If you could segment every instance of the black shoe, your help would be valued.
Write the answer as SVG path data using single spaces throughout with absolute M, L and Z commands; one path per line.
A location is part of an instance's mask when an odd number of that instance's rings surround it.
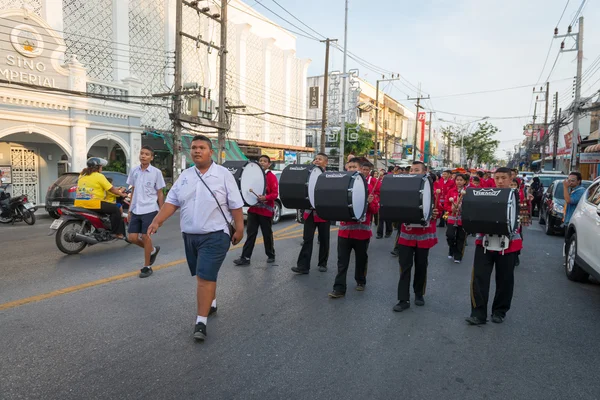
M 398 250 L 395 250 L 391 251 L 391 253 L 394 257 L 398 257 L 399 256 L 399 252 Z
M 520 261 L 519 256 L 516 256 L 515 261 L 515 267 L 516 267 L 520 265 Z
M 140 278 L 144 278 L 148 277 L 152 275 L 153 271 L 151 267 L 145 267 L 141 269 L 139 275 Z
M 393 311 L 397 312 L 401 312 L 409 308 L 410 308 L 410 303 L 406 301 L 399 301 L 398 304 L 393 307 Z
M 274 263 L 275 261 L 275 257 L 272 257 L 267 259 L 267 263 Z
M 465 318 L 465 321 L 470 325 L 481 325 L 486 324 L 487 321 L 485 320 L 480 319 L 472 316 L 470 317 Z
M 155 246 L 155 250 L 154 254 L 151 254 L 150 259 L 150 264 L 148 265 L 153 265 L 160 250 L 160 246 Z
M 309 270 L 299 269 L 301 268 L 296 267 L 292 267 L 291 269 L 294 273 L 299 274 L 309 274 Z
M 210 317 L 212 315 L 217 313 L 217 307 L 215 306 L 216 307 L 211 306 L 208 316 Z
M 424 306 L 425 304 L 425 303 L 424 299 L 422 295 L 415 295 L 415 302 L 414 300 L 415 305 L 420 306 Z
M 383 237 L 383 235 L 381 235 L 377 234 L 376 239 L 382 239 Z
M 320 272 L 327 272 L 327 266 L 320 266 L 318 267 L 319 271 Z
M 345 293 L 340 291 L 334 290 L 332 292 L 328 293 L 328 296 L 331 298 L 341 298 L 345 296 Z
M 206 339 L 207 333 L 206 325 L 204 323 L 200 322 L 195 325 L 194 334 L 194 339 L 202 341 Z
M 355 290 L 360 291 L 364 291 L 365 289 L 365 284 L 357 284 L 356 288 L 355 289 Z
M 386 233 L 385 236 L 385 238 L 388 238 L 392 236 L 392 233 Z
M 240 257 L 240 258 L 233 261 L 234 264 L 238 266 L 249 265 L 251 260 L 244 257 Z
M 498 324 L 503 323 L 504 319 L 504 317 L 500 315 L 496 314 L 495 314 L 493 315 L 492 316 L 491 321 Z

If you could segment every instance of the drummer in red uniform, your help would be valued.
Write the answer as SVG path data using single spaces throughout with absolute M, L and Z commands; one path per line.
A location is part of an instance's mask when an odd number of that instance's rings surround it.
M 492 323 L 502 323 L 510 307 L 513 295 L 515 259 L 523 244 L 519 228 L 512 235 L 507 249 L 501 252 L 484 249 L 483 244 L 483 234 L 478 234 L 476 240 L 476 246 L 470 290 L 471 306 L 471 316 L 465 319 L 469 325 L 481 325 L 487 323 L 487 310 L 491 278 L 492 270 L 496 269 L 495 275 L 496 287 L 495 295 L 492 307 Z M 509 188 L 512 181 L 510 168 L 502 167 L 496 170 L 494 177 L 497 188 Z
M 414 262 L 415 270 L 413 288 L 415 295 L 415 305 L 422 306 L 425 304 L 424 297 L 425 293 L 428 262 L 429 249 L 437 244 L 436 220 L 439 214 L 438 205 L 434 205 L 433 215 L 427 227 L 421 228 L 412 228 L 402 224 L 398 247 L 400 271 L 400 279 L 398 285 L 398 303 L 393 308 L 394 311 L 400 312 L 410 308 L 410 290 L 411 272 Z M 423 163 L 419 161 L 414 161 L 410 171 L 411 174 L 425 174 L 425 167 Z
M 355 271 L 356 291 L 364 291 L 366 282 L 366 272 L 368 260 L 368 256 L 367 251 L 372 233 L 371 228 L 369 223 L 371 216 L 379 211 L 379 204 L 373 193 L 376 188 L 376 181 L 373 181 L 368 187 L 368 205 L 365 217 L 362 221 L 340 222 L 340 228 L 338 234 L 338 271 L 334 284 L 333 291 L 329 293 L 329 298 L 340 298 L 345 296 L 347 286 L 346 279 L 352 251 L 354 249 L 356 262 Z M 360 162 L 359 158 L 353 158 L 346 165 L 346 170 L 350 172 L 357 171 L 363 166 L 368 167 L 371 165 L 369 161 Z
M 315 230 L 318 230 L 319 253 L 318 266 L 320 272 L 326 272 L 330 248 L 330 222 L 320 218 L 317 214 L 315 210 L 305 210 L 303 216 L 304 220 L 303 237 L 302 247 L 299 254 L 296 266 L 290 269 L 297 274 L 308 274 L 310 270 L 310 266 L 313 248 Z M 323 153 L 318 153 L 313 164 L 325 170 L 328 163 L 328 156 Z
M 234 264 L 240 266 L 249 265 L 257 236 L 259 227 L 263 235 L 265 250 L 267 257 L 267 263 L 275 263 L 274 237 L 273 239 L 272 223 L 274 214 L 275 201 L 278 197 L 278 181 L 275 175 L 269 169 L 271 165 L 270 157 L 266 155 L 262 155 L 259 159 L 259 163 L 265 172 L 266 182 L 266 195 L 257 196 L 259 201 L 257 204 L 248 209 L 247 218 L 247 238 L 244 244 L 240 259 L 234 260 Z
M 444 204 L 450 189 L 456 186 L 454 179 L 450 179 L 452 172 L 451 170 L 447 170 L 442 173 L 442 177 L 434 184 L 434 190 L 440 189 L 441 191 L 440 198 L 440 202 L 438 211 L 441 216 L 444 211 Z M 438 227 L 442 227 L 446 224 L 442 217 L 440 219 Z

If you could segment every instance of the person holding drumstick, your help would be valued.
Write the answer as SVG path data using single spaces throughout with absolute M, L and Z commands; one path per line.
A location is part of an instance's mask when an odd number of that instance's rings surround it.
M 278 197 L 278 181 L 276 176 L 270 171 L 271 163 L 270 157 L 266 155 L 262 155 L 259 159 L 259 163 L 265 173 L 266 179 L 266 195 L 256 195 L 259 202 L 248 209 L 247 218 L 247 238 L 242 251 L 241 257 L 233 261 L 235 265 L 242 266 L 250 264 L 250 260 L 252 255 L 259 228 L 260 227 L 264 240 L 265 252 L 267 256 L 267 263 L 275 263 L 275 254 L 272 224 L 274 213 L 275 201 Z
M 429 249 L 436 245 L 438 241 L 437 236 L 436 223 L 439 213 L 438 204 L 434 204 L 432 218 L 427 227 L 421 228 L 411 228 L 402 223 L 398 243 L 398 253 L 400 269 L 400 277 L 398 285 L 398 302 L 392 309 L 397 312 L 402 312 L 410 307 L 410 290 L 411 272 L 414 262 L 415 272 L 413 287 L 415 295 L 415 305 L 420 306 L 425 306 L 424 296 L 425 294 Z M 410 174 L 425 174 L 426 172 L 424 163 L 420 161 L 414 161 L 410 170 Z M 438 193 L 434 198 L 438 199 Z
M 447 196 L 445 203 L 445 209 L 448 213 L 446 237 L 449 248 L 449 253 L 448 258 L 454 260 L 454 263 L 460 263 L 462 260 L 466 243 L 466 233 L 462 227 L 462 199 L 465 193 L 464 191 L 468 181 L 468 175 L 464 174 L 458 174 L 455 179 L 456 187 L 451 188 Z

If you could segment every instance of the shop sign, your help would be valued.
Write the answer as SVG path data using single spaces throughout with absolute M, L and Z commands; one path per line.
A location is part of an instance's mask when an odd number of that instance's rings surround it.
M 597 153 L 581 153 L 580 156 L 580 163 L 583 164 L 600 164 L 600 152 L 595 152 Z

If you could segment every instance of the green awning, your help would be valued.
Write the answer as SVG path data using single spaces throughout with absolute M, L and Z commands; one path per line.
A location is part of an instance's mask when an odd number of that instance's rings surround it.
M 244 161 L 248 160 L 241 150 L 236 142 L 232 140 L 226 140 L 224 149 L 224 153 L 223 161 Z M 190 155 L 192 135 L 182 135 L 182 150 L 185 155 L 188 166 L 194 165 Z M 164 133 L 157 136 L 162 137 L 170 152 L 173 153 L 173 138 L 172 134 Z M 210 138 L 215 151 L 213 155 L 213 159 L 216 163 L 218 155 L 217 152 L 218 142 L 216 138 Z M 156 136 L 158 134 L 154 133 L 152 134 Z

